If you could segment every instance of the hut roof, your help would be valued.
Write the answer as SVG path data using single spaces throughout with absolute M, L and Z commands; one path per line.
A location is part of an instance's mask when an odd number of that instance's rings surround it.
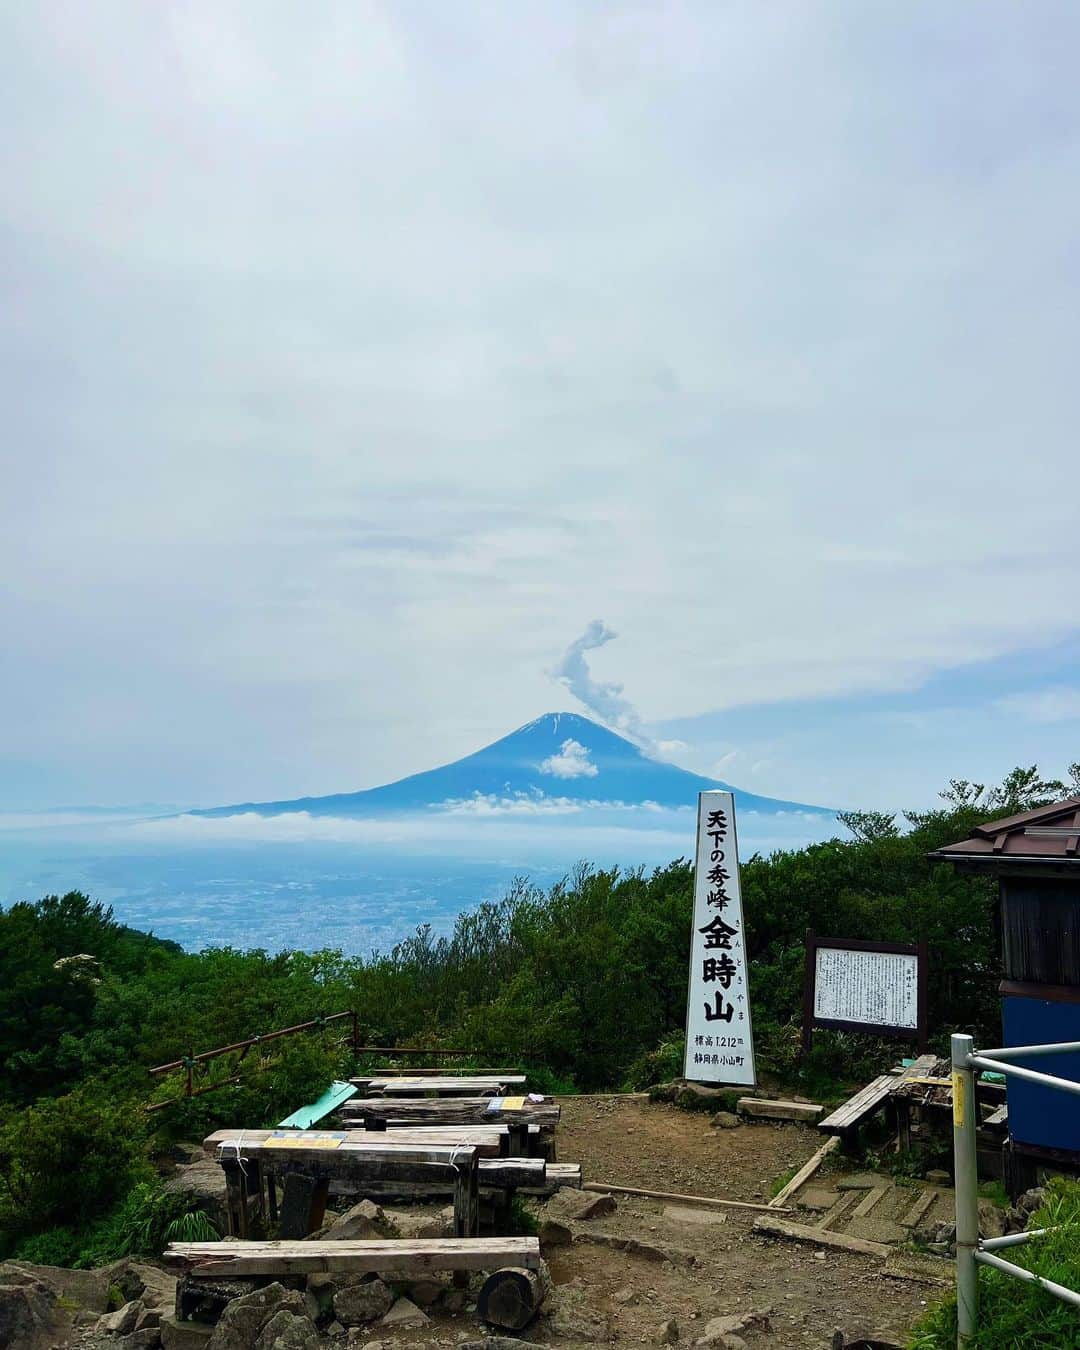
M 1054 870 L 1080 868 L 1080 795 L 1059 802 L 977 825 L 967 839 L 946 846 L 929 854 L 930 858 L 996 870 L 1051 866 Z

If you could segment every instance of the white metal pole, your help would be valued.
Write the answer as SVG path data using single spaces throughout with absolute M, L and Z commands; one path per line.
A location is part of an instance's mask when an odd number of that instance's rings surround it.
M 974 1048 L 972 1036 L 953 1033 L 951 1039 L 952 1065 L 956 1269 L 958 1347 L 963 1350 L 976 1331 L 978 1300 L 978 1273 L 975 1255 L 978 1244 L 978 1193 L 976 1143 L 976 1111 L 974 1073 L 970 1063 Z

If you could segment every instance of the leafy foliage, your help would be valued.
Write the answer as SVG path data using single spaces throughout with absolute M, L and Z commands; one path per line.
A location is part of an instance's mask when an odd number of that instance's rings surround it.
M 972 1350 L 1080 1350 L 1080 1323 L 1075 1310 L 1037 1287 L 992 1269 L 979 1267 L 979 1308 L 977 1334 L 969 1342 Z M 1077 1273 L 1080 1268 L 1080 1183 L 1059 1178 L 1051 1182 L 1045 1206 L 1033 1216 L 1031 1227 L 1057 1227 L 1057 1231 L 1008 1251 L 1007 1259 L 1067 1288 L 1080 1289 Z M 915 1329 L 910 1350 L 954 1350 L 957 1338 L 955 1293 L 950 1295 L 931 1308 Z

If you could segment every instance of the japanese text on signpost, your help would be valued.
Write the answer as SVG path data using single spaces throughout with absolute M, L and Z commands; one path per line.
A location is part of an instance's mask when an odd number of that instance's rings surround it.
M 694 900 L 684 1076 L 693 1081 L 752 1086 L 756 1083 L 733 799 L 731 792 L 711 791 L 699 794 Z

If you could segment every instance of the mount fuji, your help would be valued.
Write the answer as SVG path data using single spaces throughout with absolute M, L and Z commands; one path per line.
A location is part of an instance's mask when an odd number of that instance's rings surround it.
M 288 800 L 243 803 L 190 812 L 196 816 L 219 817 L 251 813 L 273 816 L 304 812 L 311 816 L 366 817 L 429 811 L 543 809 L 545 805 L 573 810 L 629 807 L 688 808 L 695 806 L 699 791 L 721 788 L 734 792 L 737 810 L 768 815 L 799 813 L 830 819 L 834 813 L 826 808 L 758 795 L 650 757 L 636 744 L 588 718 L 573 713 L 557 712 L 543 715 L 506 736 L 460 760 L 371 789 Z

